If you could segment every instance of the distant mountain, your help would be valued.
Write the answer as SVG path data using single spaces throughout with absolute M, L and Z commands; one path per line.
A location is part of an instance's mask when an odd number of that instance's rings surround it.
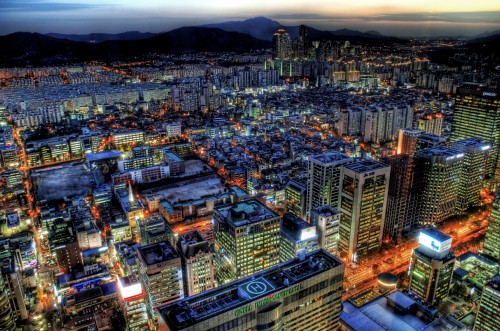
M 491 32 L 489 31 L 484 32 L 478 35 L 467 38 L 467 39 L 472 40 L 482 38 L 488 37 L 500 34 L 500 30 L 496 30 Z
M 249 34 L 257 39 L 272 40 L 273 33 L 280 28 L 284 28 L 289 34 L 293 38 L 299 35 L 299 26 L 282 26 L 279 22 L 263 17 L 255 17 L 255 18 L 239 21 L 232 21 L 228 22 L 204 25 L 201 27 L 209 27 L 218 28 L 227 31 L 231 31 Z M 333 31 L 324 31 L 309 27 L 309 38 L 311 41 L 318 40 L 330 40 L 334 41 L 350 39 L 352 42 L 375 43 L 382 41 L 391 42 L 401 41 L 399 39 L 385 36 L 378 32 L 373 30 L 365 32 L 361 32 L 356 30 L 344 29 Z
M 69 34 L 49 33 L 45 35 L 55 38 L 81 42 L 91 42 L 98 43 L 110 40 L 137 40 L 150 38 L 158 34 L 148 32 L 144 33 L 137 31 L 130 31 L 117 34 L 98 33 L 84 34 Z
M 267 40 L 271 40 L 274 32 L 282 26 L 279 22 L 263 17 L 257 17 L 249 19 L 242 21 L 232 21 L 221 23 L 203 25 L 200 27 L 217 28 L 227 31 L 245 33 L 250 35 L 258 39 Z
M 241 52 L 256 49 L 270 48 L 270 42 L 258 39 L 246 34 L 224 31 L 220 29 L 195 27 L 185 27 L 154 36 L 150 38 L 137 40 L 110 40 L 97 43 L 78 42 L 74 41 L 54 38 L 45 35 L 33 33 L 16 33 L 0 37 L 2 48 L 0 55 L 0 66 L 39 65 L 70 63 L 93 60 L 101 60 L 105 61 L 124 60 L 128 58 L 152 53 L 211 52 L 230 51 Z

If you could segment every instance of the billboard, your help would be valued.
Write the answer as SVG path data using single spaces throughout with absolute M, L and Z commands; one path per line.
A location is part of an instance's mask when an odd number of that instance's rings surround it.
M 20 220 L 19 216 L 17 212 L 12 212 L 14 213 L 10 213 L 6 214 L 8 228 L 11 228 L 16 227 L 20 225 Z
M 439 253 L 443 252 L 450 249 L 451 247 L 451 238 L 441 241 L 439 239 L 435 238 L 424 232 L 420 232 L 419 239 L 419 244 L 431 249 L 436 252 Z

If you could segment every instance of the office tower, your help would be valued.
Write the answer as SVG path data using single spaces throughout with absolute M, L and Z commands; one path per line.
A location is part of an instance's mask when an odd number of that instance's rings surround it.
M 415 160 L 415 178 L 419 178 L 415 185 L 418 194 L 419 212 L 418 218 L 420 225 L 435 225 L 456 214 L 456 206 L 461 175 L 463 165 L 464 153 L 460 151 L 446 147 L 438 146 L 438 147 L 421 150 L 417 152 Z
M 482 187 L 486 169 L 489 153 L 491 149 L 491 145 L 483 140 L 476 138 L 470 138 L 453 142 L 451 147 L 464 153 L 463 166 L 459 186 L 456 209 L 458 214 L 463 214 L 468 209 L 474 206 L 479 206 L 480 202 L 480 192 Z
M 186 297 L 200 293 L 215 287 L 214 254 L 208 242 L 202 238 L 199 232 L 193 231 L 180 235 L 177 245 L 178 251 L 180 253 L 182 262 L 184 292 Z
M 340 188 L 341 192 L 339 204 L 341 214 L 341 219 L 339 233 L 339 253 L 346 256 L 349 261 L 356 262 L 357 257 L 361 257 L 378 248 L 382 240 L 384 222 L 385 218 L 390 176 L 390 167 L 380 162 L 368 159 L 361 159 L 352 163 L 346 164 L 341 168 L 340 179 Z
M 137 221 L 139 231 L 137 232 L 138 236 L 138 241 L 143 245 L 147 245 L 164 241 L 175 242 L 175 236 L 172 230 L 163 217 L 159 214 L 155 214 L 144 218 Z
M 307 57 L 308 51 L 310 46 L 309 33 L 309 29 L 308 27 L 304 25 L 300 25 L 299 28 L 299 36 L 301 37 L 303 49 L 302 50 L 302 55 L 303 57 Z
M 316 208 L 311 211 L 311 224 L 316 226 L 316 230 L 318 235 L 318 241 L 319 247 L 327 251 L 332 255 L 337 256 L 338 254 L 339 229 L 341 216 L 338 210 L 330 206 L 321 206 Z
M 170 243 L 166 242 L 162 242 L 144 246 L 137 247 L 139 268 L 139 275 L 143 286 L 147 296 L 147 305 L 149 318 L 155 323 L 155 310 L 158 306 L 176 301 L 184 297 L 182 282 L 182 269 L 180 257 Z
M 117 281 L 120 303 L 127 325 L 129 331 L 142 331 L 149 330 L 147 308 L 147 301 L 146 294 L 140 281 L 136 275 L 131 275 L 123 278 L 119 277 Z
M 302 219 L 292 213 L 285 213 L 282 220 L 281 227 L 280 256 L 280 261 L 285 262 L 296 257 L 299 253 L 301 254 L 308 253 L 314 250 L 318 249 L 318 236 L 315 226 L 306 222 Z
M 492 208 L 491 214 L 488 227 L 485 238 L 483 249 L 483 254 L 492 259 L 496 262 L 500 262 L 500 191 L 497 187 L 497 195 L 493 203 Z
M 499 92 L 481 86 L 477 84 L 467 84 L 457 89 L 457 94 L 455 98 L 455 110 L 454 108 L 451 136 L 451 142 L 466 139 L 472 137 L 480 138 L 490 143 L 492 147 L 490 154 L 488 167 L 486 173 L 491 176 L 496 173 L 500 174 L 500 108 L 500 101 Z
M 49 245 L 51 253 L 56 255 L 56 258 L 60 272 L 64 273 L 68 273 L 80 268 L 83 264 L 80 247 L 73 227 L 70 221 L 66 221 L 61 218 L 57 218 L 50 228 L 48 235 Z
M 414 174 L 415 164 L 413 155 L 400 154 L 395 156 L 382 158 L 381 161 L 390 166 L 390 176 L 386 214 L 383 233 L 384 237 L 389 237 L 393 239 L 399 239 L 403 231 L 412 228 L 417 223 L 417 210 L 418 212 L 417 196 L 414 189 Z
M 432 229 L 422 230 L 419 235 L 419 247 L 413 251 L 412 257 L 410 263 L 410 291 L 414 293 L 422 299 L 432 305 L 444 299 L 448 294 L 452 278 L 455 260 L 455 256 L 450 251 L 452 241 L 451 237 L 436 230 Z
M 407 128 L 405 129 L 400 129 L 399 132 L 398 145 L 397 150 L 397 154 L 403 154 L 412 155 L 416 153 L 417 137 L 419 136 L 424 132 L 421 130 Z
M 291 56 L 291 52 L 292 48 L 290 36 L 284 29 L 280 28 L 273 34 L 272 43 L 272 47 L 273 59 L 287 59 Z
M 354 160 L 345 154 L 337 152 L 329 152 L 308 157 L 308 182 L 309 186 L 308 190 L 307 209 L 307 214 L 313 209 L 322 206 L 327 205 L 336 207 L 338 205 L 339 193 L 340 174 L 342 165 L 352 162 Z
M 220 206 L 214 208 L 214 227 L 215 245 L 216 253 L 227 262 L 232 275 L 225 276 L 222 282 L 226 282 L 248 276 L 260 271 L 274 266 L 279 263 L 280 223 L 280 216 L 255 199 L 252 199 L 231 204 Z
M 234 331 L 261 330 L 277 330 L 324 331 L 337 330 L 341 308 L 342 283 L 344 276 L 344 266 L 341 261 L 323 250 L 317 250 L 299 258 L 287 262 L 245 278 L 222 286 L 215 289 L 160 308 L 159 312 L 160 316 L 159 331 L 229 330 Z
M 440 136 L 441 136 L 442 132 L 443 120 L 443 116 L 441 112 L 437 112 L 433 114 L 423 114 L 418 120 L 418 129 L 430 134 L 434 134 Z
M 5 257 L 0 262 L 0 278 L 2 278 L 4 290 L 7 293 L 14 320 L 24 320 L 29 317 L 29 313 L 26 300 L 26 294 L 20 272 L 15 262 L 15 259 L 11 257 Z
M 16 320 L 11 308 L 9 301 L 9 297 L 6 288 L 4 284 L 3 278 L 0 274 L 0 330 L 11 331 L 16 331 Z
M 479 308 L 476 318 L 474 326 L 474 331 L 493 331 L 500 330 L 500 319 L 498 315 L 500 311 L 500 275 L 496 274 L 491 280 L 484 288 L 481 296 Z
M 306 217 L 306 213 L 307 187 L 307 182 L 297 179 L 291 179 L 287 184 L 285 188 L 285 192 L 286 206 L 288 212 L 291 212 L 303 219 Z

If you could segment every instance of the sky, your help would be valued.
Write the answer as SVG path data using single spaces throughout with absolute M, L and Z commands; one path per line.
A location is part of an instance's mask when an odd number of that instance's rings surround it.
M 344 28 L 354 29 L 362 31 L 375 30 L 387 35 L 406 37 L 456 35 L 472 36 L 487 31 L 500 30 L 500 0 L 352 0 L 348 1 L 328 0 L 180 0 L 0 0 L 0 35 L 21 31 L 45 33 L 49 32 L 83 34 L 95 32 L 114 33 L 129 31 L 154 32 L 165 32 L 179 27 L 246 19 L 258 16 L 264 16 L 275 20 L 284 25 L 293 25 L 304 24 L 324 30 L 334 30 Z

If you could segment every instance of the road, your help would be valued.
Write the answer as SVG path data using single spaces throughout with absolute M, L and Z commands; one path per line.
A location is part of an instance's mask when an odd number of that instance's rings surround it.
M 343 301 L 362 292 L 367 289 L 377 285 L 376 275 L 380 273 L 387 272 L 397 274 L 408 269 L 413 250 L 418 247 L 418 243 L 415 238 L 414 240 L 407 242 L 396 247 L 396 253 L 392 254 L 388 252 L 385 254 L 379 254 L 371 258 L 369 263 L 363 263 L 356 267 L 352 267 L 346 264 L 346 281 L 347 291 L 343 296 Z M 489 215 L 489 210 L 476 212 L 466 220 L 459 222 L 455 222 L 449 225 L 444 225 L 440 230 L 452 237 L 452 248 L 455 248 L 461 244 L 467 243 L 472 239 L 486 232 Z M 465 252 L 455 251 L 456 256 Z M 374 264 L 378 264 L 378 269 L 373 269 Z M 390 257 L 394 261 L 387 261 Z

